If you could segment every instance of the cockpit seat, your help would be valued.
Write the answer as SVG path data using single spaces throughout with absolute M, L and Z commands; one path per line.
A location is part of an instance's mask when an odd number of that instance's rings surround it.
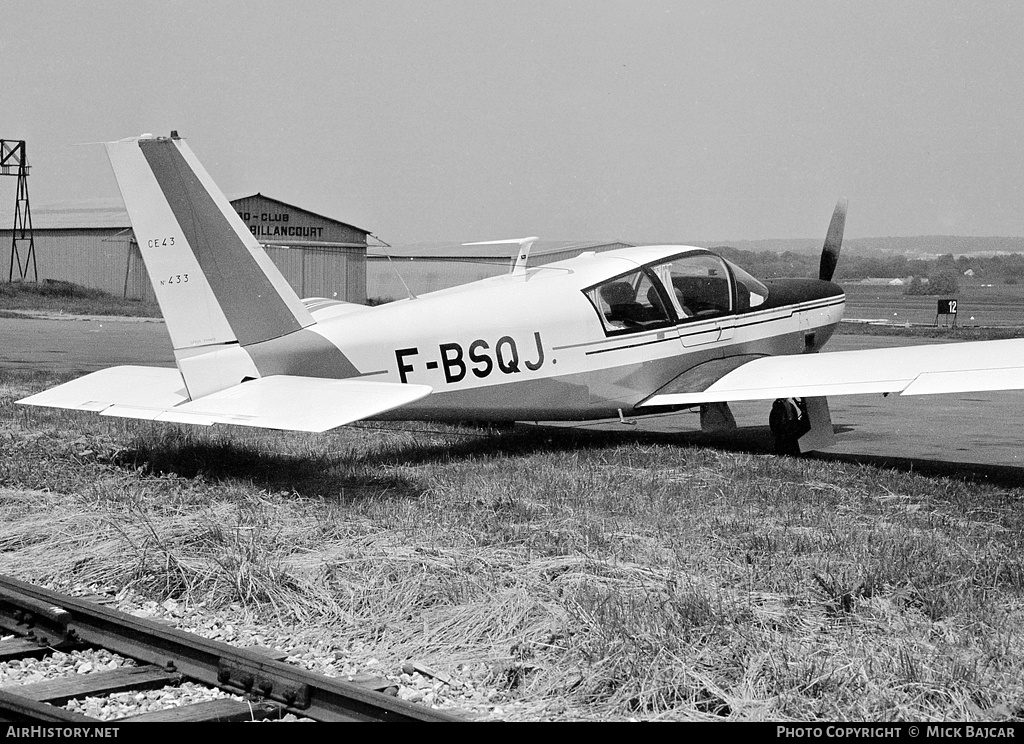
M 601 288 L 600 292 L 602 299 L 609 306 L 608 321 L 642 322 L 648 320 L 648 310 L 640 303 L 636 302 L 634 288 L 627 282 L 613 282 Z

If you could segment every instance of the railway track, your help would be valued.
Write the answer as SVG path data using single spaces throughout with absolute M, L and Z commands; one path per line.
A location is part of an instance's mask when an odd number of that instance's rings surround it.
M 53 592 L 0 575 L 0 636 L 16 636 L 0 642 L 0 662 L 38 658 L 60 651 L 103 649 L 135 661 L 135 665 L 41 681 L 26 685 L 0 688 L 0 723 L 58 723 L 68 725 L 106 725 L 140 721 L 244 721 L 280 718 L 287 714 L 317 721 L 451 721 L 460 720 L 446 713 L 410 703 L 383 692 L 390 683 L 380 680 L 357 684 L 302 670 L 258 650 L 238 648 L 114 610 L 98 603 Z M 242 697 L 228 697 L 105 721 L 61 707 L 70 700 L 179 685 L 190 681 Z

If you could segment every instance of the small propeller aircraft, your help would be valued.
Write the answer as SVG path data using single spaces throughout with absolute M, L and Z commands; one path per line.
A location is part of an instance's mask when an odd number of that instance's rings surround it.
M 835 442 L 826 396 L 874 393 L 913 395 L 1024 388 L 1024 340 L 991 341 L 817 354 L 842 319 L 845 292 L 832 282 L 845 224 L 846 200 L 839 201 L 826 236 L 818 278 L 759 280 L 711 251 L 691 246 L 655 245 L 592 253 L 544 266 L 527 266 L 532 238 L 518 240 L 519 254 L 509 274 L 374 307 L 319 298 L 299 299 L 186 144 L 175 132 L 169 137 L 142 136 L 105 145 L 173 345 L 177 368 L 124 366 L 98 371 L 19 401 L 23 404 L 92 411 L 105 415 L 202 425 L 227 424 L 319 433 L 363 418 L 479 421 L 588 420 L 649 414 L 699 407 L 704 429 L 735 427 L 729 401 L 774 399 L 769 420 L 780 452 L 807 452 Z

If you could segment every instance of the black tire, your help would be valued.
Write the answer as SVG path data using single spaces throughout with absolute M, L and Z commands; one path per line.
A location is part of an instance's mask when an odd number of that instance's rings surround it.
M 796 399 L 788 398 L 786 399 L 777 399 L 773 404 L 769 417 L 769 427 L 774 437 L 775 449 L 776 454 L 793 456 L 800 455 L 799 442 L 800 437 L 810 429 L 804 412 Z

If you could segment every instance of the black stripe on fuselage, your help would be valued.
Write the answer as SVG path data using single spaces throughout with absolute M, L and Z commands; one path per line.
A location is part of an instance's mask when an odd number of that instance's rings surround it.
M 644 341 L 631 344 L 601 349 L 585 352 L 586 355 L 600 354 L 608 352 L 641 347 L 668 342 L 674 342 L 678 343 L 679 339 L 679 335 L 673 335 L 663 338 L 659 338 L 649 341 Z M 712 332 L 718 328 L 709 328 L 704 332 Z
M 263 271 L 184 158 L 173 141 L 163 139 L 139 140 L 139 145 L 233 332 L 242 346 L 269 340 L 299 330 L 302 326 Z
M 829 302 L 822 302 L 814 304 L 796 305 L 789 308 L 789 314 L 770 318 L 760 318 L 746 322 L 738 322 L 732 327 L 737 328 L 747 328 L 768 323 L 775 322 L 779 320 L 791 318 L 794 313 L 823 309 L 840 305 L 845 304 L 845 299 Z M 773 308 L 767 312 L 777 312 L 788 309 L 785 306 Z M 739 319 L 747 317 L 745 314 L 740 316 L 733 316 Z

